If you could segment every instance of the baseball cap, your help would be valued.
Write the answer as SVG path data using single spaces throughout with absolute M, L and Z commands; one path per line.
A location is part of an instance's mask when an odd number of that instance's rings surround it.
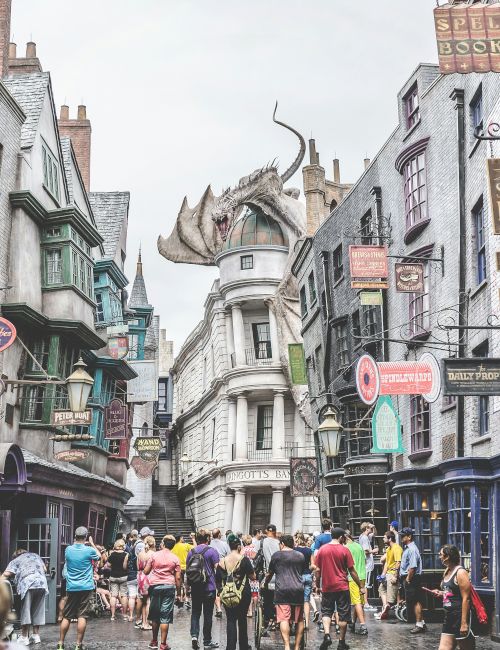
M 266 531 L 274 532 L 274 534 L 277 530 L 276 526 L 274 524 L 270 524 L 266 527 Z
M 142 537 L 150 535 L 154 535 L 154 531 L 152 530 L 148 527 L 144 527 L 139 531 L 139 535 Z
M 75 533 L 75 537 L 78 538 L 85 538 L 88 536 L 89 532 L 87 528 L 83 526 L 81 526 L 76 528 Z
M 390 526 L 391 526 L 396 529 L 400 528 L 399 527 L 399 522 L 395 520 L 391 522 L 390 521 Z
M 401 536 L 409 535 L 413 536 L 413 529 L 409 527 L 404 527 L 400 532 Z
M 333 539 L 338 539 L 343 536 L 345 536 L 345 530 L 339 527 L 336 527 L 332 529 L 331 534 Z

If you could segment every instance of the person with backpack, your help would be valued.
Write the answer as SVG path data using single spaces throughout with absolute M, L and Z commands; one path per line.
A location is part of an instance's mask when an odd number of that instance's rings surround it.
M 262 567 L 263 578 L 268 570 L 272 555 L 280 550 L 280 543 L 277 537 L 277 527 L 273 524 L 269 524 L 266 528 L 266 537 L 262 540 L 260 549 L 255 559 L 254 564 L 257 576 L 261 579 L 259 575 Z M 267 629 L 273 630 L 275 626 L 274 622 L 275 620 L 274 596 L 275 586 L 275 575 L 262 589 L 263 601 L 263 612 L 265 632 L 264 636 L 268 635 Z
M 138 595 L 137 584 L 137 561 L 136 548 L 138 537 L 138 530 L 132 530 L 125 546 L 125 551 L 128 555 L 127 570 L 127 587 L 128 609 L 128 620 L 131 622 L 135 621 L 135 627 L 140 627 L 142 622 L 139 618 L 140 612 L 137 612 L 137 618 L 136 615 L 136 600 Z
M 186 562 L 186 578 L 191 591 L 191 622 L 190 631 L 193 650 L 199 650 L 200 618 L 203 610 L 203 640 L 204 650 L 212 650 L 219 647 L 218 643 L 212 641 L 212 623 L 216 592 L 215 574 L 219 561 L 219 554 L 215 549 L 209 546 L 210 538 L 210 532 L 204 529 L 199 529 L 196 534 L 196 546 L 189 551 Z
M 220 560 L 216 573 L 216 581 L 218 593 L 226 612 L 227 626 L 227 650 L 236 650 L 237 640 L 239 640 L 239 650 L 248 650 L 247 614 L 251 601 L 251 590 L 250 581 L 255 579 L 255 573 L 251 560 L 242 553 L 241 541 L 236 535 L 230 534 L 227 539 L 230 553 Z
M 443 598 L 444 619 L 440 641 L 439 650 L 452 650 L 458 645 L 459 650 L 475 650 L 475 637 L 471 629 L 471 582 L 468 572 L 461 566 L 459 549 L 452 545 L 444 545 L 440 551 L 439 556 L 445 568 L 440 590 L 433 590 L 434 596 Z

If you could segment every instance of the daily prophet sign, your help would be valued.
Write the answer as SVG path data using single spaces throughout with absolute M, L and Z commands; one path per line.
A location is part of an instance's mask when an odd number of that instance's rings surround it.
M 478 72 L 500 72 L 500 3 L 489 5 L 480 3 L 468 6 L 463 4 L 439 7 L 434 10 L 434 15 L 440 70 L 442 74 Z
M 475 358 L 461 359 L 453 358 L 451 359 L 442 359 L 442 368 L 444 395 L 472 396 L 500 395 L 500 358 Z

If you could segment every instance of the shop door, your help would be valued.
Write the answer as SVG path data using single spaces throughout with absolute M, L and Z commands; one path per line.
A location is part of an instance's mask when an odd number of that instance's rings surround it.
M 271 495 L 252 495 L 251 498 L 250 527 L 250 533 L 255 529 L 261 529 L 264 531 L 266 527 L 270 522 L 270 518 L 272 497 Z
M 47 567 L 47 578 L 49 594 L 46 600 L 46 623 L 56 623 L 56 607 L 57 563 L 59 539 L 58 532 L 59 524 L 58 519 L 48 518 L 28 518 L 23 521 L 19 528 L 17 538 L 17 548 L 23 548 L 30 552 L 38 553 Z

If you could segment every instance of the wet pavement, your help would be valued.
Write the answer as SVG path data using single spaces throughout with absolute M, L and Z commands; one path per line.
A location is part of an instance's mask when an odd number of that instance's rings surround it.
M 419 650 L 438 650 L 441 625 L 429 624 L 427 634 L 416 637 L 408 633 L 412 626 L 393 621 L 376 621 L 371 613 L 367 613 L 368 638 L 348 633 L 346 640 L 352 650 L 404 650 L 408 648 Z M 85 650 L 100 649 L 115 650 L 126 648 L 133 650 L 146 650 L 152 633 L 134 629 L 133 624 L 122 620 L 110 621 L 108 616 L 99 619 L 93 618 L 89 619 L 85 641 Z M 176 609 L 174 622 L 170 629 L 168 640 L 172 650 L 190 650 L 191 644 L 189 631 L 190 611 Z M 30 647 L 34 650 L 55 650 L 59 634 L 58 626 L 49 625 L 42 629 L 42 644 Z M 213 619 L 213 640 L 219 642 L 221 650 L 226 648 L 225 619 Z M 273 632 L 270 638 L 262 640 L 261 650 L 273 650 L 284 647 L 278 632 Z M 307 647 L 311 649 L 318 650 L 322 637 L 315 624 L 311 624 Z M 500 644 L 493 643 L 489 638 L 477 638 L 477 650 L 500 650 Z M 73 650 L 77 625 L 73 623 L 67 637 L 65 649 Z M 249 640 L 253 647 L 253 619 L 249 619 Z M 333 643 L 330 650 L 336 650 L 337 646 L 336 635 L 332 635 Z

